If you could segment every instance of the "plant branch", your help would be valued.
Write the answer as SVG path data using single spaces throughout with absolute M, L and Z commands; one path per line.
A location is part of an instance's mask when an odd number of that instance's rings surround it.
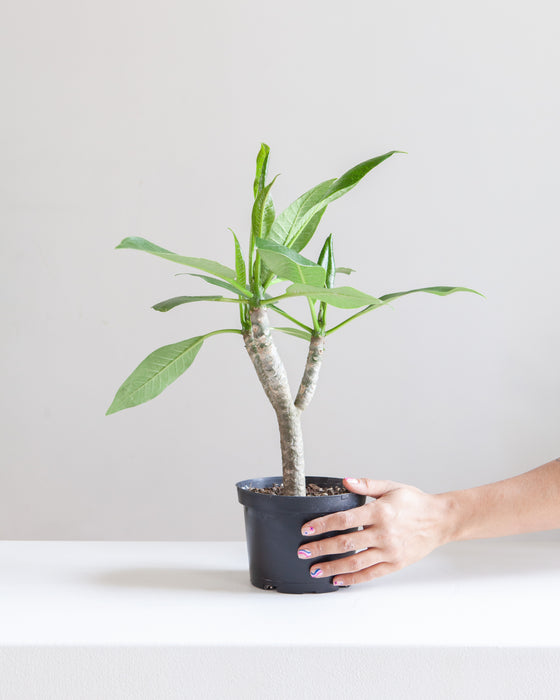
M 283 294 L 276 297 L 272 297 L 268 298 L 262 300 L 262 305 L 270 306 L 278 301 L 283 300 L 288 298 L 292 298 L 291 295 L 285 294 Z
M 314 335 L 310 342 L 306 365 L 295 402 L 295 406 L 302 411 L 309 405 L 314 395 L 316 388 L 325 347 L 325 340 L 324 336 Z
M 300 322 L 282 309 L 274 305 L 270 305 L 270 308 L 280 314 L 292 321 L 295 324 L 299 326 L 310 333 L 313 333 L 313 329 L 305 324 Z
M 308 296 L 308 302 L 311 314 L 313 324 L 314 332 L 318 334 L 320 330 L 317 315 L 315 308 L 315 302 L 311 299 Z
M 289 386 L 287 374 L 271 335 L 267 311 L 265 307 L 257 307 L 250 310 L 251 328 L 243 333 L 246 348 L 265 392 L 276 413 L 280 432 L 283 473 L 283 495 L 298 496 L 305 496 L 305 487 L 303 441 L 301 425 L 301 410 L 294 405 Z
M 218 330 L 211 332 L 210 332 L 204 335 L 205 338 L 208 337 L 225 333 L 231 333 L 243 335 L 243 331 L 240 329 L 220 329 L 222 330 Z
M 328 335 L 332 333 L 345 325 L 351 321 L 385 304 L 372 304 L 346 319 L 337 325 L 331 328 L 325 332 L 325 335 Z

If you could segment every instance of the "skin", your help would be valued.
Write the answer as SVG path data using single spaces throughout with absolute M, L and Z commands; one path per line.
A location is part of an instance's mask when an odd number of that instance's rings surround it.
M 303 544 L 298 550 L 298 557 L 308 559 L 339 553 L 362 550 L 343 559 L 330 562 L 317 561 L 310 566 L 310 575 L 316 578 L 333 577 L 334 585 L 347 585 L 365 582 L 399 570 L 421 559 L 439 546 L 453 541 L 497 537 L 560 528 L 560 458 L 520 475 L 480 487 L 439 494 L 428 494 L 415 487 L 391 481 L 346 478 L 343 485 L 350 491 L 375 498 L 361 507 L 311 520 L 302 527 L 302 536 L 314 536 L 332 531 L 364 528 L 358 531 Z

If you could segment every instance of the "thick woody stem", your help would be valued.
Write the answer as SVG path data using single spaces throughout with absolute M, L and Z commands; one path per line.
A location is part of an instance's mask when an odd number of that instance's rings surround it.
M 310 342 L 306 365 L 295 402 L 295 406 L 302 411 L 309 405 L 314 395 L 317 384 L 325 346 L 325 340 L 324 336 L 313 336 Z
M 262 386 L 276 413 L 280 432 L 283 472 L 283 494 L 293 496 L 305 496 L 305 486 L 303 440 L 300 415 L 302 411 L 294 405 L 289 386 L 287 373 L 271 336 L 267 312 L 263 306 L 250 311 L 251 329 L 244 333 L 245 346 L 252 361 Z

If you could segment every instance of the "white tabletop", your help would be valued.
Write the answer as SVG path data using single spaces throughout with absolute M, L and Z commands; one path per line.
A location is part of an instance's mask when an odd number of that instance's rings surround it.
M 29 645 L 114 645 L 245 646 L 257 645 L 473 647 L 477 646 L 560 648 L 560 542 L 494 540 L 447 545 L 415 565 L 374 582 L 322 595 L 286 595 L 254 588 L 249 584 L 245 544 L 241 542 L 178 543 L 174 542 L 0 542 L 0 646 Z

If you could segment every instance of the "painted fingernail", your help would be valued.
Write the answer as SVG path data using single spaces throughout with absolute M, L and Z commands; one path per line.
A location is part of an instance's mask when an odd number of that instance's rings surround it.
M 346 477 L 344 480 L 348 483 L 353 484 L 357 484 L 359 480 L 355 478 L 350 478 Z
M 311 551 L 308 549 L 301 549 L 299 550 L 298 551 L 298 557 L 306 559 L 311 557 Z
M 340 579 L 336 579 L 336 577 L 333 581 L 333 585 L 337 586 L 344 585 L 342 580 Z
M 316 531 L 315 530 L 312 526 L 310 526 L 303 530 L 303 535 L 307 536 L 312 534 Z
M 321 568 L 314 568 L 316 569 L 312 569 L 310 573 L 312 577 L 317 577 L 321 576 L 323 572 Z

